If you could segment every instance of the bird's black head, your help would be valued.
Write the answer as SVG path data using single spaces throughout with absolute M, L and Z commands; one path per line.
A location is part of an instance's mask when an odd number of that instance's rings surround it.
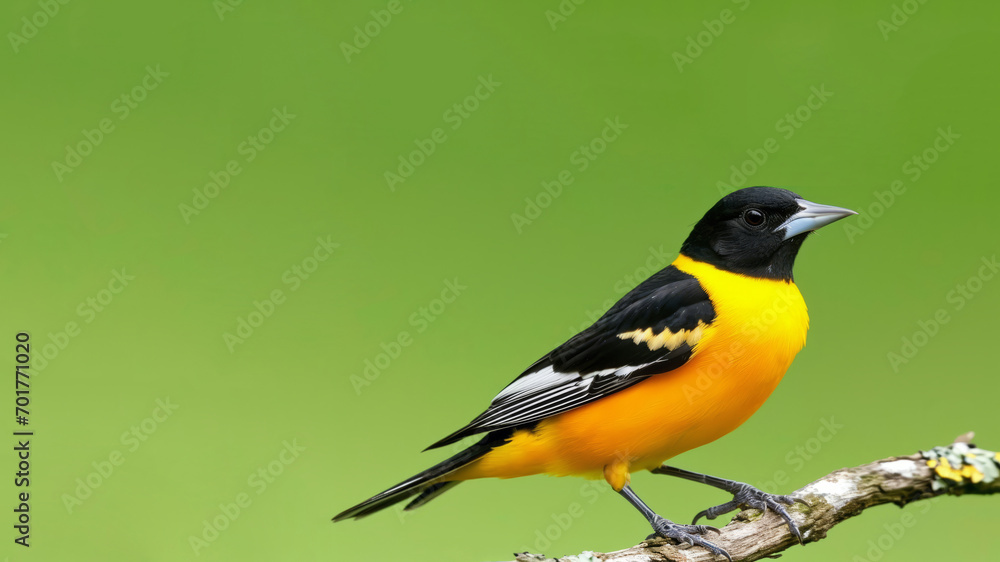
M 792 281 L 792 269 L 798 250 L 809 233 L 823 226 L 855 213 L 847 209 L 812 203 L 787 190 L 768 187 L 750 187 L 728 194 L 712 207 L 697 224 L 681 248 L 681 253 L 696 260 L 708 263 L 720 269 L 753 277 Z

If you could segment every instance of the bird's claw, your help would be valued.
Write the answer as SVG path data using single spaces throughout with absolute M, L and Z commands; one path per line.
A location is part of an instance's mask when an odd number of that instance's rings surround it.
M 719 516 L 731 512 L 739 507 L 735 500 L 709 508 L 698 513 L 694 518 L 692 524 L 696 524 L 699 519 L 703 516 L 710 520 L 714 519 Z
M 721 532 L 718 528 L 706 525 L 683 525 L 674 523 L 659 516 L 652 524 L 654 531 L 647 539 L 653 538 L 657 536 L 672 539 L 680 543 L 686 543 L 692 546 L 701 546 L 716 556 L 723 556 L 731 562 L 732 558 L 725 550 L 704 539 L 700 536 L 710 532 L 718 534 Z
M 703 516 L 710 520 L 737 509 L 759 509 L 765 516 L 769 509 L 777 514 L 786 522 L 792 535 L 796 537 L 800 544 L 804 544 L 802 535 L 796 523 L 784 507 L 799 503 L 809 506 L 807 502 L 801 499 L 790 496 L 769 494 L 747 484 L 740 483 L 734 494 L 733 500 L 707 509 L 700 512 L 694 517 L 693 525 Z

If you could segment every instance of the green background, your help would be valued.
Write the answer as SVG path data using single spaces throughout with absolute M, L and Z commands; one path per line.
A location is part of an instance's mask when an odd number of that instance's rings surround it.
M 784 471 L 787 492 L 841 467 L 948 443 L 958 434 L 977 429 L 979 446 L 1000 449 L 996 418 L 996 326 L 1000 281 L 985 280 L 959 310 L 952 291 L 998 251 L 996 6 L 935 3 L 880 2 L 770 3 L 758 2 L 563 4 L 564 21 L 557 2 L 402 2 L 387 25 L 368 24 L 388 3 L 243 3 L 219 14 L 219 3 L 68 2 L 53 17 L 36 16 L 46 2 L 6 1 L 0 14 L 3 118 L 0 214 L 4 361 L 14 363 L 14 333 L 30 331 L 36 369 L 31 380 L 31 549 L 13 545 L 14 486 L 4 486 L 4 551 L 11 560 L 505 560 L 526 547 L 554 555 L 630 547 L 649 531 L 627 502 L 580 479 L 544 477 L 469 483 L 402 519 L 392 510 L 358 522 L 330 524 L 330 516 L 443 458 L 445 452 L 418 452 L 476 415 L 522 369 L 580 328 L 645 274 L 670 260 L 693 224 L 721 195 L 733 172 L 769 140 L 779 148 L 737 185 L 779 185 L 817 201 L 862 211 L 809 240 L 795 270 L 813 320 L 808 344 L 766 406 L 737 432 L 674 460 L 681 466 L 763 485 Z M 909 506 L 916 523 L 897 539 L 886 534 L 905 512 L 884 506 L 835 528 L 827 540 L 786 552 L 794 560 L 875 559 L 872 543 L 890 546 L 881 559 L 987 559 L 996 547 L 997 500 L 969 497 Z M 728 497 L 706 487 L 642 473 L 633 486 L 662 515 L 680 521 Z M 402 182 L 390 188 L 385 175 L 439 127 L 447 138 Z M 894 367 L 887 358 L 942 308 L 949 318 L 907 363 Z M 583 171 L 572 156 L 617 117 L 627 128 Z M 282 301 L 242 344 L 223 340 L 276 289 Z M 402 331 L 413 341 L 368 385 L 356 379 Z M 284 109 L 294 116 L 251 161 L 245 144 Z M 251 503 L 196 552 L 191 543 L 240 496 Z M 933 147 L 940 128 L 958 135 L 916 178 L 912 158 Z M 311 273 L 295 282 L 293 266 L 309 266 L 318 237 L 339 245 Z M 238 171 L 212 199 L 195 198 L 233 160 Z M 564 169 L 573 180 L 554 200 L 538 194 Z M 526 214 L 526 198 L 548 205 L 518 230 L 511 214 Z M 367 26 L 378 34 L 348 57 L 343 47 Z M 434 302 L 454 279 L 466 288 L 446 307 Z M 69 171 L 54 171 L 80 143 L 87 156 Z M 93 146 L 84 141 L 104 119 L 115 128 Z M 135 277 L 119 293 L 107 290 L 116 270 Z M 481 100 L 470 100 L 481 78 L 501 84 Z M 142 86 L 148 67 L 166 73 L 152 90 Z M 32 17 L 44 22 L 29 39 L 15 40 Z M 66 508 L 87 477 L 100 485 Z M 476 107 L 458 122 L 449 108 L 465 102 Z M 788 135 L 786 114 L 798 112 L 801 126 Z M 10 478 L 16 462 L 9 448 L 1 471 Z M 824 420 L 843 427 L 823 443 Z M 829 93 L 805 109 L 814 88 Z M 285 441 L 305 449 L 282 457 Z M 165 418 L 156 400 L 177 405 Z M 104 477 L 115 451 L 123 462 Z M 1 399 L 13 409 L 13 384 Z M 186 217 L 181 205 L 205 207 Z M 695 54 L 679 68 L 677 54 Z

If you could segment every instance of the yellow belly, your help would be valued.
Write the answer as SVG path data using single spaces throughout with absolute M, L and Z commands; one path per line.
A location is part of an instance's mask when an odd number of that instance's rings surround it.
M 672 265 L 698 278 L 714 304 L 717 318 L 706 328 L 689 361 L 680 368 L 653 377 L 615 394 L 540 422 L 533 431 L 518 431 L 508 442 L 453 474 L 452 479 L 491 477 L 505 478 L 540 473 L 601 477 L 606 466 L 616 465 L 629 472 L 652 468 L 678 454 L 720 438 L 746 421 L 772 393 L 805 341 L 809 322 L 805 304 L 794 282 L 751 278 L 723 271 L 681 255 Z

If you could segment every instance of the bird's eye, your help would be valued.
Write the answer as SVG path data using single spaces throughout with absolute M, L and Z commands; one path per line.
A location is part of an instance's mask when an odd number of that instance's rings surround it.
M 757 209 L 748 209 L 743 214 L 743 221 L 750 226 L 755 227 L 762 225 L 765 222 L 766 218 L 765 214 L 761 211 Z

